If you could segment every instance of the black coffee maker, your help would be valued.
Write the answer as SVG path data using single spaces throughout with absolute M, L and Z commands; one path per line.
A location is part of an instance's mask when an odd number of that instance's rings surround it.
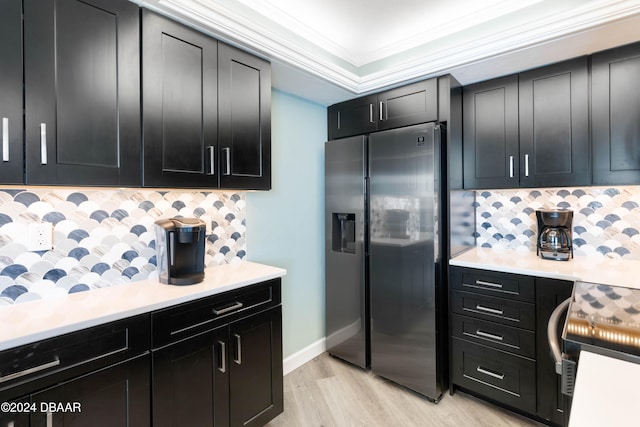
M 572 227 L 573 211 L 561 209 L 541 209 L 536 211 L 538 231 L 537 246 L 537 254 L 544 259 L 559 260 L 566 261 L 573 257 L 572 234 Z
M 206 223 L 196 218 L 187 218 L 178 217 L 169 219 L 162 219 L 155 222 L 157 270 L 158 269 L 160 283 L 178 285 L 188 285 L 200 282 L 204 279 L 204 261 L 206 230 Z

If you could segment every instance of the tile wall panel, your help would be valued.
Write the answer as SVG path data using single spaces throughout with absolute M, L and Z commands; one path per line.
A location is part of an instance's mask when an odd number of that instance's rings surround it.
M 150 278 L 157 278 L 154 223 L 157 219 L 179 216 L 211 219 L 211 231 L 206 240 L 205 266 L 210 266 L 241 261 L 246 255 L 245 232 L 245 194 L 187 191 L 122 190 L 50 189 L 0 189 L 0 305 L 51 297 Z M 33 252 L 28 250 L 27 232 L 29 223 L 47 221 L 54 224 L 54 250 Z
M 600 187 L 500 190 L 476 191 L 476 245 L 484 247 L 505 248 L 531 252 L 536 250 L 537 225 L 535 210 L 541 208 L 559 208 L 570 209 L 574 212 L 573 229 L 574 254 L 640 260 L 640 187 L 636 186 L 627 187 Z

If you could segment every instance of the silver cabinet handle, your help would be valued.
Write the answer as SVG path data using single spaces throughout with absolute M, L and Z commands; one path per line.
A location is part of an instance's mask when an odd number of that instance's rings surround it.
M 374 110 L 373 112 L 374 107 L 373 103 L 370 103 L 369 106 L 370 119 L 370 123 L 374 123 Z
M 379 120 L 382 121 L 384 120 L 383 110 L 384 104 L 382 101 L 380 102 L 379 103 Z
M 481 367 L 482 366 L 478 366 L 476 369 L 477 372 L 487 375 L 500 380 L 504 380 L 505 374 L 502 374 L 496 373 Z
M 9 119 L 3 116 L 2 121 L 2 162 L 9 162 Z
M 209 156 L 209 170 L 207 174 L 210 175 L 215 175 L 215 147 L 213 146 L 208 146 L 207 148 Z
M 481 337 L 492 339 L 498 341 L 503 341 L 503 336 L 493 334 L 489 333 L 483 331 L 478 329 L 475 334 Z
M 215 315 L 220 315 L 225 314 L 227 313 L 243 307 L 243 304 L 240 302 L 236 302 L 232 305 L 221 309 L 212 309 L 212 313 Z
M 226 167 L 223 173 L 225 175 L 230 175 L 230 148 L 228 147 L 226 147 L 222 149 L 222 153 L 223 152 L 225 157 L 225 161 Z
M 528 177 L 529 175 L 529 156 L 527 153 L 525 156 L 525 176 Z
M 219 365 L 218 369 L 220 372 L 225 373 L 226 371 L 226 343 L 222 341 L 218 341 L 218 343 L 220 347 L 220 367 Z
M 510 156 L 509 160 L 510 164 L 509 166 L 510 174 L 510 178 L 513 178 L 514 176 L 514 156 Z
M 46 427 L 53 427 L 53 413 L 51 412 L 47 412 L 46 415 Z
M 340 129 L 341 127 L 341 116 L 340 111 L 337 111 L 337 129 Z
M 46 166 L 47 162 L 47 151 L 46 130 L 46 123 L 41 123 L 40 126 L 41 158 L 41 164 Z
M 50 362 L 18 372 L 10 374 L 0 377 L 0 383 L 6 382 L 15 379 L 31 374 L 39 372 L 47 369 L 53 367 L 60 365 L 60 361 L 57 357 L 56 359 Z
M 503 287 L 503 285 L 501 284 L 490 282 L 480 280 L 476 280 L 476 284 L 479 285 L 502 289 Z
M 234 337 L 236 341 L 236 355 L 235 360 L 234 358 L 235 363 L 240 364 L 242 363 L 242 349 L 241 336 L 238 334 L 234 334 Z
M 479 305 L 478 303 L 476 306 L 476 310 L 486 312 L 492 314 L 499 315 L 503 315 L 504 313 L 504 311 L 503 310 L 495 309 Z

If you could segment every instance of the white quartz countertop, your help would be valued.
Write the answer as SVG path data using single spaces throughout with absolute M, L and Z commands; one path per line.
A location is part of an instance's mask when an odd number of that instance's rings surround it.
M 475 247 L 449 260 L 451 265 L 519 274 L 573 281 L 582 281 L 631 288 L 640 289 L 640 261 L 595 257 L 576 256 L 568 261 L 543 260 L 532 251 L 517 251 Z
M 0 350 L 6 349 L 113 321 L 236 289 L 287 275 L 285 269 L 246 261 L 242 262 L 205 269 L 205 279 L 197 284 L 185 286 L 166 285 L 154 280 L 145 280 L 53 298 L 26 302 L 0 308 Z

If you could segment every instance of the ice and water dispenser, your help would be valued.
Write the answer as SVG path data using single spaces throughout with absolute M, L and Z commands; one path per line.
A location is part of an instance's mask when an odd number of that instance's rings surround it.
M 332 250 L 337 252 L 350 253 L 355 254 L 356 250 L 356 221 L 354 213 L 332 213 Z

